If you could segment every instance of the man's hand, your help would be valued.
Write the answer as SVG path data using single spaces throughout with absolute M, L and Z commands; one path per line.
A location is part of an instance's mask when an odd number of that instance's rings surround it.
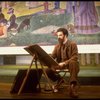
M 56 71 L 58 69 L 63 69 L 65 66 L 65 62 L 61 62 L 60 64 L 59 62 L 59 66 L 53 66 L 50 68 L 54 71 Z
M 59 62 L 59 66 L 62 68 L 65 66 L 65 62 L 61 62 L 60 64 Z

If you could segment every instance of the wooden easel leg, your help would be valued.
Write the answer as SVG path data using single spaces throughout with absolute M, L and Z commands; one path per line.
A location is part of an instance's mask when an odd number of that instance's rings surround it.
M 39 75 L 37 63 L 37 58 L 35 59 L 35 63 L 37 74 L 39 87 L 39 91 L 41 88 L 39 79 Z
M 33 55 L 33 58 L 31 62 L 30 66 L 27 71 L 24 79 L 18 92 L 18 95 L 21 93 L 26 81 L 30 71 L 32 65 L 35 57 L 35 55 Z
M 46 73 L 42 64 L 41 65 L 41 61 L 40 63 L 42 68 L 44 75 L 48 82 L 49 86 L 52 90 L 53 91 L 55 90 L 52 88 L 52 84 L 49 79 Z

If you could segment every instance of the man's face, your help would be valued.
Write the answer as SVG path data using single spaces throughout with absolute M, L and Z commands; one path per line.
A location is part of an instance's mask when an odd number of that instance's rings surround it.
M 58 42 L 61 44 L 63 44 L 65 36 L 63 33 L 64 32 L 57 32 Z

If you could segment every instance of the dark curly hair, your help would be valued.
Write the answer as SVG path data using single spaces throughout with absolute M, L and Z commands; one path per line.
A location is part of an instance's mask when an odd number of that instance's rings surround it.
M 68 37 L 68 32 L 66 28 L 60 28 L 56 31 L 59 32 L 64 32 L 62 33 Z

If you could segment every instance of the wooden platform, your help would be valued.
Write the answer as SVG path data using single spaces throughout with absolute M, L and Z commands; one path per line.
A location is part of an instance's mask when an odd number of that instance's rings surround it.
M 68 92 L 68 87 L 67 85 L 63 85 L 60 89 L 59 92 L 56 93 L 50 92 L 45 91 L 44 93 L 44 89 L 43 87 L 40 93 L 31 93 L 16 95 L 18 94 L 10 94 L 11 86 L 13 84 L 9 83 L 0 83 L 0 99 L 69 99 L 72 97 L 69 97 Z M 81 86 L 80 87 L 78 90 L 79 94 L 79 98 L 77 99 L 100 99 L 100 86 L 95 86 L 91 85 L 83 86 L 85 85 Z

